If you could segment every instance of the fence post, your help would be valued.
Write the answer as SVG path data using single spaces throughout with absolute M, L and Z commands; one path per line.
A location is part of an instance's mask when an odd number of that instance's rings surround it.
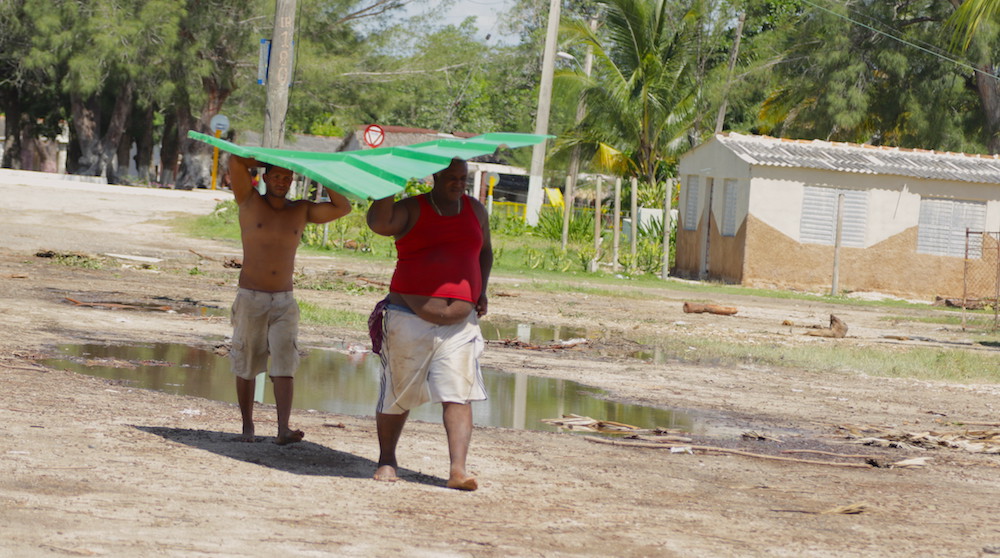
M 617 177 L 615 185 L 614 196 L 613 229 L 613 246 L 612 269 L 616 273 L 619 269 L 619 249 L 620 243 L 621 221 L 621 177 Z
M 637 192 L 638 182 L 636 177 L 632 177 L 631 181 L 630 210 L 632 227 L 631 225 L 630 246 L 630 252 L 633 269 L 636 265 L 635 261 L 637 253 L 637 239 L 639 231 L 639 226 L 638 203 Z
M 831 295 L 837 296 L 839 288 L 839 258 L 842 238 L 843 210 L 845 196 L 842 192 L 838 197 L 836 219 L 836 227 L 834 247 L 833 272 Z
M 966 330 L 966 318 L 968 302 L 968 285 L 969 263 L 969 243 L 970 229 L 966 227 L 965 244 L 963 267 L 963 290 L 961 327 L 963 331 Z
M 590 266 L 590 271 L 594 272 L 599 269 L 600 251 L 602 225 L 601 220 L 601 195 L 602 177 L 598 175 L 595 187 L 594 229 L 594 256 Z
M 997 245 L 997 270 L 994 277 L 995 293 L 993 304 L 994 316 L 993 331 L 995 332 L 1000 326 L 997 321 L 1000 320 L 1000 233 L 998 233 L 993 242 Z M 984 240 L 987 235 L 984 231 Z

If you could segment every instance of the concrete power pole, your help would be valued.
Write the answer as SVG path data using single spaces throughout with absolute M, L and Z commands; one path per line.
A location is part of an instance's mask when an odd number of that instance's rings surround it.
M 266 102 L 262 146 L 266 148 L 281 148 L 283 143 L 290 85 L 292 78 L 293 50 L 293 41 L 295 25 L 296 0 L 276 0 L 275 22 L 270 49 L 266 89 Z
M 545 48 L 543 55 L 542 69 L 539 93 L 538 108 L 534 133 L 538 135 L 544 135 L 548 133 L 548 125 L 550 110 L 555 57 L 560 17 L 561 0 L 550 0 Z M 544 161 L 547 141 L 535 145 L 533 149 L 526 208 L 526 220 L 528 225 L 533 226 L 537 225 L 543 198 L 543 181 Z

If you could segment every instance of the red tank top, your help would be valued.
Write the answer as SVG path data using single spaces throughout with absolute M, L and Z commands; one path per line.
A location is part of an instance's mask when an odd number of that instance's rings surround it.
M 390 284 L 390 290 L 398 293 L 464 300 L 475 304 L 481 295 L 482 277 L 479 258 L 483 243 L 483 232 L 469 197 L 465 194 L 461 200 L 461 211 L 455 216 L 439 216 L 427 200 L 426 194 L 418 197 L 420 212 L 417 222 L 404 236 L 395 241 L 398 257 L 396 268 Z

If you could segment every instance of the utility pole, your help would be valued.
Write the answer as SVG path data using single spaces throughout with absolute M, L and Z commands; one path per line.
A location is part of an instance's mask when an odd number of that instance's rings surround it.
M 733 74 L 737 60 L 739 51 L 743 27 L 745 22 L 746 14 L 743 12 L 739 14 L 735 40 L 730 52 L 728 64 L 728 73 L 723 98 L 718 111 L 715 129 L 715 133 L 718 134 L 722 132 L 728 104 L 728 95 L 731 85 Z
M 281 148 L 283 143 L 290 85 L 292 80 L 293 42 L 295 26 L 296 0 L 276 0 L 275 21 L 270 50 L 268 66 L 266 90 L 266 102 L 262 146 L 266 148 Z
M 543 59 L 536 120 L 534 134 L 539 135 L 547 135 L 551 101 L 555 56 L 560 18 L 561 0 L 550 0 L 546 38 Z M 526 220 L 528 225 L 533 226 L 537 225 L 543 198 L 543 182 L 544 162 L 547 141 L 543 141 L 533 147 L 526 207 Z

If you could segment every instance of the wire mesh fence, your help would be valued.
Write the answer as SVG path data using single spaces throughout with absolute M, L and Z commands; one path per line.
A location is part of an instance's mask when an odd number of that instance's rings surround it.
M 965 236 L 965 252 L 963 277 L 962 318 L 962 328 L 988 329 L 995 332 L 1000 328 L 1000 232 L 975 231 L 967 229 Z M 984 314 L 989 317 L 984 320 Z

